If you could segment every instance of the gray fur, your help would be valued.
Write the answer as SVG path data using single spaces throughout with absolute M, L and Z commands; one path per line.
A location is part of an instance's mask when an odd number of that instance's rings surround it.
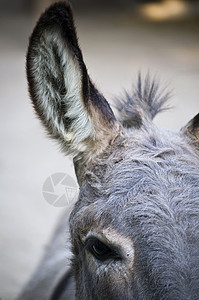
M 131 271 L 131 275 L 128 286 L 132 288 L 128 295 L 128 290 L 117 290 L 117 274 L 114 265 L 110 270 L 110 276 L 115 276 L 115 283 L 111 287 L 113 294 L 105 299 L 198 299 L 199 291 L 199 263 L 198 258 L 199 238 L 199 179 L 198 170 L 199 166 L 198 157 L 192 153 L 192 149 L 176 134 L 160 131 L 151 126 L 150 131 L 133 131 L 121 140 L 111 154 L 107 151 L 102 156 L 96 160 L 92 169 L 87 171 L 85 175 L 85 185 L 71 218 L 71 228 L 74 245 L 78 244 L 78 240 L 91 228 L 107 226 L 116 230 L 122 235 L 128 236 L 134 243 L 137 256 L 136 266 Z M 88 283 L 88 289 L 82 299 L 104 299 L 97 296 L 103 286 L 99 284 L 93 288 L 97 293 L 87 298 L 87 294 L 91 290 L 94 279 Z M 81 257 L 79 269 L 84 265 L 85 256 Z M 73 260 L 76 265 L 77 256 Z M 78 271 L 76 276 L 81 276 Z M 80 294 L 84 293 L 81 289 Z
M 59 294 L 59 284 L 62 280 L 63 273 L 68 274 L 70 266 L 64 263 L 65 248 L 60 240 L 66 226 L 63 220 L 44 259 L 25 291 L 19 298 L 24 300 L 39 299 L 46 299 L 109 300 L 113 299 L 138 300 L 199 300 L 199 158 L 199 115 L 190 121 L 179 133 L 175 133 L 157 128 L 152 122 L 153 117 L 165 108 L 167 93 L 160 93 L 157 83 L 147 77 L 143 83 L 139 75 L 138 85 L 134 92 L 132 97 L 128 96 L 118 104 L 118 109 L 121 113 L 117 121 L 113 115 L 106 101 L 100 95 L 89 80 L 89 94 L 84 94 L 83 100 L 84 106 L 95 129 L 98 143 L 101 139 L 100 151 L 97 152 L 94 135 L 89 136 L 89 147 L 76 154 L 75 165 L 80 185 L 80 191 L 79 198 L 72 211 L 69 222 L 72 252 L 72 267 L 73 273 Z M 51 15 L 57 16 L 57 10 L 68 13 L 68 7 L 63 4 L 49 8 Z M 38 103 L 38 98 L 31 92 L 34 88 L 34 82 L 30 81 L 31 88 L 30 92 L 37 112 L 41 107 Z M 51 124 L 45 123 L 45 119 L 48 114 L 43 108 L 39 115 L 47 129 Z M 56 126 L 61 112 L 53 105 Z M 47 98 L 43 98 L 46 107 L 51 110 L 51 103 Z M 85 82 L 84 74 L 80 68 L 78 78 Z M 76 116 L 82 120 L 79 124 L 83 124 L 85 114 Z M 68 143 L 66 151 L 70 151 L 74 145 Z M 60 253 L 61 260 L 56 260 L 57 248 Z M 78 125 L 78 135 L 85 130 Z M 42 92 L 47 92 L 46 87 L 41 85 Z M 28 78 L 31 78 L 31 70 L 28 70 Z M 74 105 L 70 101 L 70 113 Z M 69 127 L 73 129 L 73 118 Z M 55 285 L 54 281 L 55 277 L 59 279 Z M 78 58 L 82 65 L 81 54 Z M 45 15 L 48 21 L 48 10 Z M 32 55 L 28 55 L 28 59 L 32 59 Z M 70 250 L 70 242 L 66 245 Z M 50 122 L 54 122 L 52 116 Z M 69 258 L 71 253 L 68 249 Z M 87 103 L 86 97 L 90 99 Z

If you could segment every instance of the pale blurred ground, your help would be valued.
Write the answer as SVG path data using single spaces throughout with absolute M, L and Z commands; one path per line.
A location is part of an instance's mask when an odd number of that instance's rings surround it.
M 34 17 L 14 14 L 10 16 L 2 16 L 0 20 L 0 139 L 0 218 L 1 222 L 0 231 L 0 299 L 6 300 L 14 298 L 35 267 L 44 251 L 46 244 L 59 216 L 65 208 L 55 208 L 44 201 L 42 194 L 42 186 L 46 178 L 50 175 L 57 172 L 64 172 L 74 176 L 70 161 L 59 152 L 55 143 L 47 139 L 39 122 L 34 115 L 28 96 L 25 75 L 25 56 L 28 38 L 34 23 Z M 103 91 L 108 100 L 112 101 L 115 95 L 120 95 L 124 88 L 131 90 L 132 82 L 136 83 L 137 71 L 150 72 L 160 77 L 163 83 L 170 83 L 174 95 L 170 103 L 174 109 L 157 117 L 156 123 L 163 127 L 177 130 L 199 112 L 199 22 L 191 20 L 182 21 L 156 22 L 143 21 L 138 18 L 133 18 L 132 12 L 108 12 L 104 13 L 102 12 L 78 14 L 78 31 L 81 45 L 89 72 L 99 88 Z

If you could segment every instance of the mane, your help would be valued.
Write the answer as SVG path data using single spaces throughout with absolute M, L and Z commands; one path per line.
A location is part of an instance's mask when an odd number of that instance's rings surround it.
M 151 120 L 160 112 L 161 112 L 170 108 L 166 104 L 171 95 L 170 91 L 167 91 L 167 88 L 160 88 L 160 85 L 156 78 L 151 78 L 149 74 L 143 79 L 139 72 L 137 83 L 133 90 L 133 93 L 131 94 L 126 91 L 122 99 L 116 99 L 116 108 L 119 113 L 118 119 L 122 123 L 124 127 L 129 128 L 134 127 L 139 128 L 143 124 L 143 120 L 147 118 Z

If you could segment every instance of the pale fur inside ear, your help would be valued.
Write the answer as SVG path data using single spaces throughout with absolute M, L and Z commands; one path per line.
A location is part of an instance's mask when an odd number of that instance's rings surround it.
M 65 86 L 68 87 L 67 92 L 64 98 L 65 102 L 66 100 L 68 109 L 64 117 L 71 119 L 72 121 L 69 131 L 64 133 L 64 138 L 67 142 L 72 143 L 76 147 L 78 151 L 85 151 L 82 141 L 89 137 L 90 138 L 94 138 L 94 129 L 90 117 L 86 108 L 83 101 L 82 82 L 82 77 L 79 68 L 76 61 L 65 52 L 63 57 L 63 61 L 66 65 L 66 69 L 64 75 Z
M 42 34 L 39 45 L 34 50 L 37 54 L 32 64 L 31 70 L 33 74 L 36 87 L 37 97 L 39 104 L 47 123 L 49 124 L 54 135 L 58 134 L 62 141 L 67 143 L 73 148 L 72 152 L 79 152 L 85 151 L 86 147 L 85 143 L 83 141 L 88 138 L 94 138 L 95 134 L 94 128 L 87 110 L 83 101 L 82 80 L 82 76 L 78 62 L 75 56 L 70 51 L 66 43 L 59 32 L 55 31 L 50 32 L 46 30 Z M 66 108 L 66 112 L 60 111 L 59 104 Z M 70 126 L 66 129 L 65 123 L 66 120 L 70 120 Z M 63 90 L 65 94 L 61 94 Z M 55 81 L 57 86 L 55 87 Z

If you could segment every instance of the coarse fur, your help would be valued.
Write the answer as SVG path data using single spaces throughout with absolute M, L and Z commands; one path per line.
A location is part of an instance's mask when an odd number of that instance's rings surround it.
M 107 101 L 97 90 L 89 78 L 78 43 L 70 5 L 66 3 L 60 3 L 52 6 L 41 16 L 31 37 L 27 57 L 27 74 L 30 93 L 36 112 L 50 135 L 58 140 L 64 152 L 73 154 L 76 172 L 80 187 L 79 197 L 70 215 L 69 226 L 72 249 L 72 263 L 70 268 L 64 257 L 63 237 L 67 227 L 65 217 L 61 222 L 49 248 L 40 266 L 24 291 L 20 296 L 20 300 L 42 299 L 113 300 L 118 299 L 133 300 L 199 300 L 199 143 L 199 115 L 195 116 L 179 133 L 157 128 L 152 121 L 156 114 L 165 109 L 169 93 L 160 90 L 156 81 L 147 76 L 144 81 L 139 74 L 137 87 L 132 95 L 126 94 L 125 98 L 117 101 L 118 115 L 116 119 Z

